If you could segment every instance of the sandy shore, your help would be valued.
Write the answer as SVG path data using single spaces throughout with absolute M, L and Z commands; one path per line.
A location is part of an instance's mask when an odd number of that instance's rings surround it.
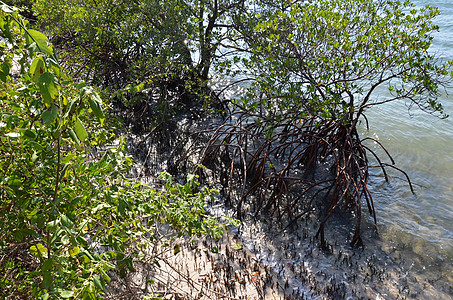
M 263 299 L 297 299 L 294 295 L 285 297 L 284 284 L 270 269 L 259 263 L 249 251 L 231 234 L 225 234 L 221 240 L 216 242 L 206 238 L 194 242 L 187 239 L 177 239 L 170 246 L 164 247 L 160 246 L 153 249 L 149 256 L 134 264 L 134 271 L 124 278 L 119 278 L 118 274 L 112 274 L 112 280 L 105 299 L 238 299 L 248 299 L 252 300 Z

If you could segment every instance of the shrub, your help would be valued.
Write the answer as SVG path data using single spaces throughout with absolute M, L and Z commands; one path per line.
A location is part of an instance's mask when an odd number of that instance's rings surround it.
M 100 298 L 110 281 L 109 270 L 113 270 L 123 276 L 133 268 L 133 261 L 145 254 L 147 246 L 160 240 L 170 240 L 171 236 L 161 236 L 158 229 L 159 224 L 168 224 L 179 236 L 212 234 L 217 239 L 223 232 L 217 220 L 206 215 L 204 210 L 205 200 L 216 191 L 205 188 L 199 190 L 196 176 L 189 175 L 184 185 L 174 182 L 168 174 L 163 175 L 166 185 L 157 191 L 126 177 L 133 163 L 127 152 L 124 138 L 115 139 L 111 129 L 106 126 L 113 124 L 106 112 L 106 106 L 94 88 L 75 82 L 65 75 L 52 45 L 44 34 L 29 28 L 28 23 L 20 17 L 16 9 L 0 2 L 0 51 L 1 63 L 0 159 L 0 244 L 1 296 L 44 299 L 76 298 L 91 299 Z

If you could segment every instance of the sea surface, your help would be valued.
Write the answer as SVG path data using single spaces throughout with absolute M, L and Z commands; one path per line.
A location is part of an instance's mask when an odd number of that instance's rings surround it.
M 382 246 L 387 249 L 394 248 L 404 248 L 402 258 L 412 265 L 411 270 L 425 276 L 428 281 L 435 278 L 440 285 L 437 289 L 444 287 L 447 295 L 453 296 L 453 137 L 453 88 L 442 93 L 440 100 L 450 118 L 441 119 L 414 109 L 409 110 L 404 103 L 393 103 L 372 109 L 368 112 L 370 130 L 363 129 L 362 133 L 377 138 L 393 156 L 397 166 L 405 170 L 415 187 L 415 194 L 412 194 L 402 173 L 392 172 L 396 178 L 389 183 L 385 182 L 382 177 L 375 177 L 370 186 L 374 197 Z M 419 7 L 427 5 L 437 6 L 441 13 L 434 21 L 441 28 L 434 36 L 433 44 L 429 51 L 446 60 L 453 60 L 453 0 L 434 1 L 418 0 L 413 2 Z
M 415 196 L 411 193 L 405 180 L 394 179 L 388 184 L 381 178 L 375 178 L 371 185 L 375 198 L 376 211 L 379 217 L 379 223 L 383 224 L 381 237 L 390 241 L 396 241 L 403 237 L 405 242 L 416 251 L 420 251 L 419 255 L 429 258 L 438 258 L 451 266 L 453 262 L 453 96 L 447 94 L 453 92 L 452 88 L 442 93 L 440 100 L 446 111 L 451 117 L 444 120 L 414 109 L 409 110 L 404 103 L 393 103 L 376 107 L 368 112 L 370 127 L 369 131 L 363 130 L 362 134 L 367 134 L 379 139 L 394 157 L 397 166 L 406 171 L 415 187 Z M 437 6 L 441 13 L 434 21 L 441 28 L 434 36 L 433 44 L 429 51 L 446 60 L 453 60 L 453 0 L 434 1 L 418 0 L 413 2 L 419 7 L 426 5 Z M 394 175 L 404 179 L 403 175 L 393 171 Z M 421 248 L 417 244 L 430 245 Z

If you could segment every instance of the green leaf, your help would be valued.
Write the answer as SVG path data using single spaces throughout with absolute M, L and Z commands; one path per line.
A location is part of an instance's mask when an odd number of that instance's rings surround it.
M 103 123 L 103 122 L 105 119 L 103 112 L 98 102 L 93 100 L 94 99 L 88 99 L 88 102 L 93 112 L 98 119 L 101 124 L 102 127 Z
M 49 247 L 50 247 L 54 246 L 57 241 L 63 244 L 67 244 L 68 237 L 64 235 L 61 234 L 65 232 L 59 227 L 56 227 L 54 232 L 51 237 L 49 241 Z
M 69 249 L 69 255 L 71 255 L 73 257 L 80 253 L 80 247 L 76 246 L 76 247 Z
M 13 235 L 16 240 L 16 241 L 21 242 L 24 238 L 24 237 L 28 235 L 33 235 L 35 232 L 33 230 L 26 228 L 25 228 L 18 230 L 14 231 Z
M 144 84 L 143 82 L 138 85 L 134 87 L 134 92 L 137 93 L 142 92 L 144 88 Z
M 47 125 L 51 124 L 57 117 L 58 115 L 58 108 L 54 105 L 52 105 L 52 107 L 43 112 L 41 116 L 44 124 Z
M 88 98 L 88 102 L 93 112 L 98 119 L 101 123 L 102 126 L 105 117 L 101 108 L 102 101 L 97 92 L 91 87 L 86 86 L 81 89 L 82 93 L 82 95 L 84 95 Z
M 91 281 L 90 284 L 85 286 L 83 290 L 81 299 L 88 300 L 95 300 L 96 298 L 95 288 L 93 283 Z
M 61 222 L 64 227 L 68 228 L 72 228 L 74 224 L 73 223 L 66 215 L 62 214 L 61 217 Z
M 74 126 L 74 130 L 77 135 L 78 139 L 83 142 L 88 136 L 88 134 L 80 120 L 77 117 L 77 119 Z
M 241 250 L 243 249 L 243 245 L 241 243 L 237 242 L 236 242 L 234 243 L 233 243 L 232 247 L 233 249 L 239 251 L 237 250 Z
M 77 236 L 76 241 L 82 245 L 84 247 L 88 247 L 88 242 L 85 238 L 81 236 Z M 91 254 L 87 251 L 83 252 L 88 256 L 91 260 L 92 258 Z
M 46 300 L 49 299 L 50 295 L 47 293 L 46 293 L 42 296 L 41 297 L 40 299 L 42 300 Z
M 103 269 L 100 269 L 101 274 L 102 272 L 102 276 L 103 280 L 108 284 L 106 285 L 110 284 L 111 280 L 111 279 Z
M 25 129 L 23 132 L 24 137 L 34 140 L 36 137 L 36 136 L 35 132 L 29 129 Z
M 74 142 L 77 149 L 77 150 L 81 151 L 82 149 L 80 143 L 80 142 L 76 134 L 72 128 L 71 128 L 69 129 L 68 129 L 70 136 L 73 141 Z
M 8 81 L 7 80 L 7 76 L 9 75 L 10 68 L 10 64 L 8 64 L 5 62 L 4 61 L 1 65 L 0 70 L 0 79 L 4 82 Z
M 29 47 L 32 43 L 36 43 L 38 50 L 39 51 L 48 55 L 51 56 L 54 54 L 52 47 L 47 37 L 43 34 L 35 30 L 30 29 L 26 32 L 25 36 L 27 44 Z
M 184 189 L 183 190 L 183 186 L 181 184 L 177 183 L 176 186 L 179 192 L 179 193 L 182 197 L 186 197 L 187 196 Z
M 45 272 L 43 275 L 43 279 L 42 284 L 45 289 L 50 289 L 51 285 L 52 287 L 53 280 L 53 276 L 52 278 L 51 273 Z
M 46 230 L 51 231 L 56 231 L 57 228 L 59 223 L 58 220 L 54 220 L 49 222 L 46 224 Z
M 47 71 L 44 60 L 42 56 L 37 56 L 33 61 L 30 67 L 29 72 L 31 76 L 32 81 L 36 83 L 39 83 L 39 78 Z
M 39 78 L 39 86 L 41 94 L 45 104 L 49 106 L 58 95 L 57 80 L 54 75 L 48 72 L 43 73 Z
M 93 277 L 93 281 L 95 285 L 98 289 L 103 290 L 105 289 L 104 283 L 98 274 Z
M 50 259 L 46 259 L 42 266 L 42 271 L 45 273 L 50 273 L 52 271 L 53 267 L 53 260 L 51 257 Z
M 34 245 L 30 247 L 30 251 L 32 255 L 39 258 L 40 257 L 47 257 L 47 248 L 43 245 L 40 243 L 36 244 L 38 245 Z
M 74 292 L 69 290 L 59 289 L 58 291 L 60 296 L 62 297 L 60 298 L 70 298 L 74 296 Z

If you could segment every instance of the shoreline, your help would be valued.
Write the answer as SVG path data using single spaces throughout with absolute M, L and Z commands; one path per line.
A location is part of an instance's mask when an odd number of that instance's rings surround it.
M 208 300 L 227 299 L 236 300 L 247 299 L 251 300 L 268 299 L 273 300 L 296 299 L 303 299 L 293 294 L 288 297 L 282 282 L 274 271 L 257 260 L 255 255 L 240 243 L 238 238 L 229 232 L 225 232 L 223 237 L 217 242 L 207 237 L 200 239 L 194 243 L 188 239 L 180 238 L 176 240 L 168 248 L 158 247 L 158 251 L 162 251 L 158 260 L 150 263 L 135 262 L 134 266 L 135 270 L 122 279 L 117 274 L 113 274 L 105 299 L 195 299 Z M 149 279 L 152 275 L 152 285 Z M 153 257 L 152 252 L 149 257 Z

